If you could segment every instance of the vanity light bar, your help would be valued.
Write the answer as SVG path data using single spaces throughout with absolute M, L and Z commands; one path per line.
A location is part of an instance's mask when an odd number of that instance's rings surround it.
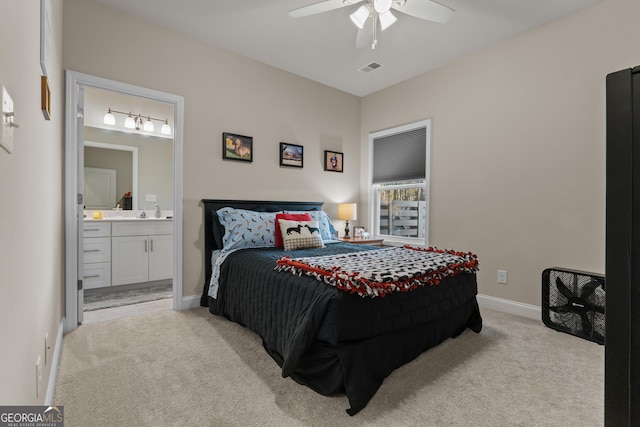
M 152 120 L 163 122 L 161 129 L 161 133 L 165 135 L 171 135 L 171 128 L 168 123 L 168 119 L 160 119 L 140 114 L 135 114 L 114 110 L 109 108 L 103 119 L 104 124 L 115 126 L 116 121 L 113 113 L 121 114 L 127 116 L 124 125 L 126 128 L 139 130 L 143 129 L 150 132 L 154 131 L 154 126 Z

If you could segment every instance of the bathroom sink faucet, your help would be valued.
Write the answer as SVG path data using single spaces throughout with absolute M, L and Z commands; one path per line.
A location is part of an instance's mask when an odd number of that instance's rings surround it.
M 144 210 L 142 210 L 139 216 L 139 218 L 146 218 L 146 214 Z

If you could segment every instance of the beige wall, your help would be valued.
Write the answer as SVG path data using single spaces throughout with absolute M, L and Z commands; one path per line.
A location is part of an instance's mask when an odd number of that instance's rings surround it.
M 604 273 L 605 204 L 605 77 L 608 73 L 640 64 L 639 27 L 640 3 L 635 0 L 608 0 L 576 14 L 541 27 L 441 68 L 366 97 L 362 101 L 362 160 L 368 158 L 367 134 L 371 132 L 424 118 L 432 118 L 431 207 L 431 243 L 439 247 L 473 251 L 478 254 L 480 262 L 479 293 L 538 306 L 541 302 L 541 273 L 544 268 L 558 266 Z M 508 270 L 508 285 L 496 284 L 497 269 Z M 366 194 L 367 167 L 362 167 L 362 195 Z
M 357 200 L 359 175 L 360 98 L 347 94 L 231 53 L 202 44 L 194 40 L 86 1 L 64 0 L 64 68 L 183 96 L 185 104 L 184 153 L 183 295 L 200 295 L 204 279 L 201 198 L 226 198 L 325 201 L 330 214 L 336 215 L 336 202 Z M 254 137 L 254 162 L 250 163 L 222 161 L 221 134 L 226 131 Z M 278 159 L 279 141 L 304 145 L 304 169 L 281 168 Z M 344 174 L 323 172 L 322 157 L 324 149 L 344 152 L 346 162 Z M 144 46 L 156 46 L 151 53 Z
M 45 366 L 44 336 L 48 334 L 53 348 L 62 316 L 64 281 L 63 185 L 63 148 L 64 88 L 61 70 L 62 56 L 62 0 L 52 0 L 52 60 L 49 74 L 52 99 L 52 121 L 46 121 L 40 109 L 40 2 L 8 0 L 0 4 L 0 79 L 14 100 L 15 121 L 20 127 L 15 130 L 15 145 L 12 155 L 0 148 L 0 326 L 0 405 L 44 403 L 51 366 L 52 351 Z M 40 355 L 42 362 L 42 385 L 36 398 L 36 360 Z
M 433 118 L 431 233 L 433 245 L 476 251 L 481 260 L 480 292 L 537 306 L 540 301 L 540 273 L 543 268 L 556 265 L 602 272 L 604 268 L 604 165 L 605 137 L 604 78 L 607 73 L 640 64 L 640 28 L 636 24 L 640 4 L 635 0 L 609 0 L 588 9 L 361 100 L 326 87 L 79 0 L 64 0 L 64 36 L 62 35 L 63 0 L 51 0 L 53 13 L 53 66 L 49 73 L 52 96 L 52 121 L 44 121 L 40 110 L 39 1 L 3 1 L 0 22 L 1 39 L 20 42 L 0 44 L 0 79 L 14 98 L 18 128 L 13 155 L 0 149 L 0 315 L 2 352 L 0 358 L 0 404 L 43 404 L 51 363 L 43 366 L 43 385 L 35 396 L 35 361 L 39 355 L 44 363 L 44 335 L 55 338 L 64 307 L 63 146 L 64 68 L 177 94 L 185 97 L 184 162 L 184 295 L 198 295 L 203 279 L 200 197 L 324 200 L 335 217 L 336 203 L 366 194 L 367 133 L 428 117 Z M 222 162 L 220 141 L 223 130 L 255 136 L 255 161 L 251 164 Z M 279 168 L 276 154 L 280 140 L 305 146 L 304 170 Z M 344 151 L 346 163 L 344 174 L 322 172 L 322 150 Z M 495 284 L 497 268 L 509 270 L 509 285 Z M 151 54 L 142 46 L 157 46 Z

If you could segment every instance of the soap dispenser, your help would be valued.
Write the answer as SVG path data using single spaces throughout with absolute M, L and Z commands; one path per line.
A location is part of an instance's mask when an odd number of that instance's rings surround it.
M 161 211 L 159 205 L 156 204 L 154 208 L 155 208 L 155 217 L 157 218 L 161 218 Z

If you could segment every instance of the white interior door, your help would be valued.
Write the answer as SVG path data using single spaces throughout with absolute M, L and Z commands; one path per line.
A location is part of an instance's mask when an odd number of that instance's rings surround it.
M 116 181 L 116 170 L 112 169 L 104 169 L 100 168 L 84 167 L 84 204 L 87 209 L 110 209 L 115 207 L 117 198 Z
M 84 247 L 83 243 L 84 233 L 83 219 L 84 211 L 84 187 L 84 175 L 83 171 L 84 163 L 84 148 L 82 144 L 77 144 L 76 148 L 77 154 L 77 194 L 76 219 L 77 241 L 77 299 L 77 323 L 83 322 L 84 290 L 83 282 L 84 274 Z M 80 142 L 84 140 L 84 88 L 80 86 L 77 89 L 77 126 L 76 131 Z

